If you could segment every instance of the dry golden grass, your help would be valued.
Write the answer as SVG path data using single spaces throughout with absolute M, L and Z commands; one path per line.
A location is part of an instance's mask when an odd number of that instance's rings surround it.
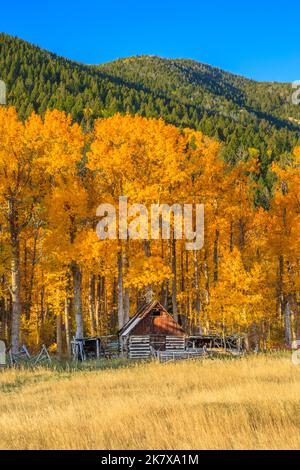
M 289 358 L 262 356 L 226 361 L 222 360 L 176 363 L 161 365 L 155 363 L 145 364 L 114 370 L 103 370 L 66 373 L 41 369 L 34 372 L 10 370 L 0 372 L 0 448 L 5 449 L 231 449 L 300 449 L 300 366 L 293 366 Z

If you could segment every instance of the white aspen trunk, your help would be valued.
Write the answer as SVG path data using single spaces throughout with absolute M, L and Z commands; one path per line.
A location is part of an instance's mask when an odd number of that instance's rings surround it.
M 246 351 L 249 352 L 250 350 L 249 334 L 249 332 L 248 330 L 244 340 L 244 346 Z
M 146 286 L 144 290 L 143 297 L 145 302 L 148 303 L 152 302 L 154 296 L 152 284 L 150 284 Z M 148 240 L 144 240 L 144 253 L 146 257 L 150 257 L 151 255 L 150 241 Z
M 97 276 L 96 288 L 96 292 L 95 311 L 95 317 L 96 331 L 97 335 L 99 335 L 100 327 L 100 321 L 101 301 L 101 287 L 102 281 L 100 275 Z
M 126 287 L 124 290 L 124 324 L 125 324 L 129 321 L 130 311 L 130 291 L 129 287 Z M 125 261 L 124 259 L 125 271 L 126 275 L 128 274 L 129 266 L 129 261 L 127 252 L 128 248 L 128 244 L 126 242 L 125 247 L 125 255 L 124 253 Z
M 184 250 L 182 245 L 180 252 L 180 290 L 183 295 L 185 291 L 185 278 L 184 273 L 185 275 L 184 268 Z M 185 306 L 184 305 L 185 301 L 181 301 L 180 304 L 179 308 L 180 312 L 179 319 L 181 323 L 182 324 L 186 325 L 186 319 L 184 310 Z
M 167 279 L 163 281 L 161 287 L 160 300 L 162 305 L 166 308 L 167 308 L 168 294 L 168 283 Z M 165 258 L 164 245 L 164 241 L 165 240 L 161 239 L 161 257 L 163 261 Z
M 56 353 L 58 361 L 59 360 L 61 360 L 62 354 L 62 315 L 60 314 L 56 316 L 56 338 L 57 348 Z
M 20 330 L 21 312 L 21 287 L 20 264 L 20 254 L 19 237 L 18 230 L 15 224 L 16 220 L 16 215 L 12 204 L 10 210 L 10 214 L 9 218 L 10 224 L 10 232 L 12 249 L 11 272 L 11 284 L 12 306 L 12 316 L 11 335 L 12 353 L 18 353 L 19 349 Z
M 200 296 L 199 275 L 199 264 L 196 250 L 194 253 L 194 257 L 195 277 L 195 286 L 196 296 L 195 303 L 195 307 L 197 318 L 197 323 L 199 326 L 199 334 L 202 335 L 203 333 L 203 329 L 201 324 L 200 311 L 201 304 L 200 303 Z
M 186 318 L 189 318 L 190 306 L 190 296 L 189 294 L 191 290 L 190 288 L 189 269 L 189 252 L 187 249 L 185 252 L 185 264 L 186 282 L 186 286 L 185 286 L 187 293 L 188 294 L 186 299 L 185 314 Z M 191 323 L 189 319 L 190 326 L 191 328 Z
M 219 230 L 217 229 L 215 233 L 214 248 L 214 252 L 213 256 L 214 262 L 214 282 L 217 282 L 218 280 L 219 261 L 218 244 L 219 246 Z
M 259 338 L 258 327 L 256 323 L 253 323 L 253 337 L 255 350 L 257 353 L 260 349 L 260 343 Z
M 175 320 L 178 321 L 178 317 L 177 296 L 177 279 L 176 258 L 176 241 L 174 237 L 173 236 L 172 243 L 172 272 L 173 276 L 172 283 L 172 297 L 173 315 Z
M 124 291 L 124 324 L 128 322 L 129 318 L 130 310 L 130 291 L 128 287 L 126 287 Z
M 18 247 L 14 247 L 13 252 L 11 272 L 12 276 L 12 319 L 11 334 L 12 352 L 16 354 L 19 350 L 20 323 L 21 316 L 20 283 L 19 255 L 18 251 Z
M 291 318 L 291 310 L 290 299 L 287 299 L 285 304 L 284 315 L 285 338 L 285 342 L 287 347 L 291 347 L 293 339 L 292 331 Z
M 204 322 L 203 326 L 203 330 L 205 334 L 209 332 L 210 330 L 210 320 L 208 316 L 206 307 L 210 304 L 210 277 L 208 261 L 208 254 L 206 250 L 205 250 L 204 254 L 204 258 L 203 269 L 205 281 L 205 287 L 204 291 L 205 299 L 203 302 Z
M 284 302 L 283 285 L 284 265 L 284 259 L 282 255 L 280 255 L 279 258 L 279 273 L 277 286 L 278 292 L 278 310 L 279 318 L 281 319 L 283 315 L 284 309 Z
M 71 301 L 69 297 L 67 296 L 66 295 L 65 302 L 65 307 L 64 312 L 65 316 L 64 320 L 65 328 L 66 346 L 67 352 L 67 357 L 70 357 L 71 351 L 71 343 L 70 324 L 70 317 L 71 305 Z
M 120 330 L 123 327 L 124 323 L 124 314 L 123 293 L 123 257 L 122 246 L 118 254 L 118 326 Z
M 95 310 L 95 276 L 96 275 L 92 274 L 89 279 L 89 284 L 88 301 L 89 309 L 90 323 L 90 327 L 91 335 L 94 336 L 96 331 Z
M 82 277 L 80 269 L 77 263 L 73 261 L 72 266 L 73 281 L 74 301 L 74 307 L 76 326 L 76 332 L 75 334 L 76 338 L 83 338 L 83 328 L 82 305 Z

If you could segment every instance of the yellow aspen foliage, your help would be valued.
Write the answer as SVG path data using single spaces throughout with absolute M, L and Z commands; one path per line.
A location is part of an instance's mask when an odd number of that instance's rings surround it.
M 195 130 L 178 128 L 160 120 L 120 114 L 90 122 L 84 131 L 70 116 L 57 110 L 47 111 L 43 117 L 33 114 L 24 122 L 20 121 L 14 108 L 0 107 L 0 332 L 17 352 L 21 340 L 35 348 L 44 343 L 60 352 L 69 353 L 71 336 L 115 334 L 149 293 L 159 299 L 189 333 L 208 333 L 216 331 L 223 334 L 244 333 L 256 348 L 288 345 L 299 334 L 300 276 L 300 210 L 298 193 L 300 184 L 300 147 L 296 148 L 289 158 L 272 165 L 273 191 L 267 208 L 257 207 L 255 195 L 259 187 L 260 152 L 253 148 L 247 150 L 248 159 L 231 166 L 220 157 L 220 144 Z M 119 196 L 126 196 L 128 207 L 134 204 L 144 204 L 150 214 L 151 204 L 204 204 L 204 246 L 199 250 L 187 250 L 185 240 L 174 237 L 181 223 L 171 214 L 169 239 L 151 239 L 151 223 L 148 219 L 148 234 L 135 240 L 128 238 L 99 240 L 96 229 L 99 218 L 96 214 L 97 208 L 102 203 L 112 204 L 116 209 L 116 235 L 119 229 Z M 128 224 L 135 221 L 136 235 L 142 233 L 137 217 L 138 212 L 128 214 Z

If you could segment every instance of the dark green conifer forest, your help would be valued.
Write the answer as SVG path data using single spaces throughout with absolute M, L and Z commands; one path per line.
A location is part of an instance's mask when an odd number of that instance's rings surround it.
M 86 65 L 66 59 L 32 45 L 22 40 L 2 33 L 0 37 L 0 78 L 6 82 L 8 92 L 7 103 L 16 107 L 21 118 L 25 119 L 34 111 L 42 115 L 49 108 L 62 110 L 72 114 L 73 118 L 85 127 L 90 128 L 94 120 L 99 117 L 108 117 L 118 112 L 122 113 L 139 114 L 146 117 L 161 117 L 166 121 L 181 127 L 192 127 L 223 142 L 222 155 L 225 160 L 233 164 L 240 160 L 245 160 L 254 152 L 259 153 L 260 169 L 258 180 L 257 202 L 267 207 L 274 180 L 269 169 L 272 162 L 281 159 L 288 159 L 291 151 L 300 141 L 300 106 L 293 105 L 291 100 L 292 88 L 290 83 L 263 83 L 244 78 L 192 60 L 166 59 L 154 56 L 140 56 L 121 59 L 106 64 L 96 65 Z

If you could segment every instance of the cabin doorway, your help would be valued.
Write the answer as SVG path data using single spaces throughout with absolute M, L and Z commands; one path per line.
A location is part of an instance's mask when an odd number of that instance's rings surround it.
M 156 334 L 158 335 L 150 335 L 150 344 L 153 348 L 154 350 L 159 351 L 165 351 L 166 349 L 166 335 L 160 335 Z

